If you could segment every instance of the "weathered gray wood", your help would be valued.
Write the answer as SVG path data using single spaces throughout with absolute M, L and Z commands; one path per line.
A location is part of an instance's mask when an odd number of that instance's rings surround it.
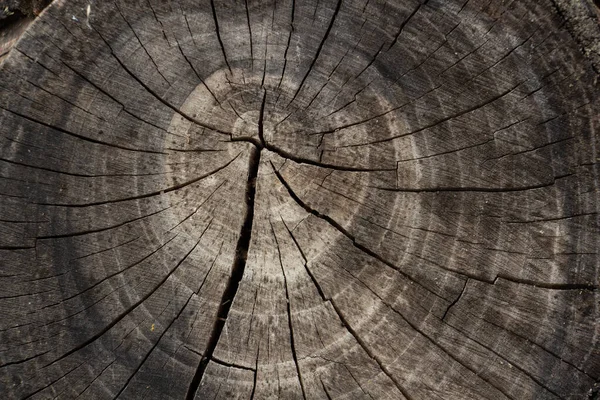
M 600 102 L 596 51 L 600 39 L 591 6 L 561 1 L 402 0 L 267 1 L 159 0 L 96 2 L 56 0 L 28 29 L 0 65 L 0 391 L 6 398 L 159 399 L 597 399 L 600 376 L 600 220 L 599 216 Z

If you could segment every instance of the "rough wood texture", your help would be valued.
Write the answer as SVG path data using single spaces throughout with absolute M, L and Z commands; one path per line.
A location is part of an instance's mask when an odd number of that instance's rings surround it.
M 57 0 L 35 21 L 0 66 L 0 391 L 5 399 L 164 399 L 596 399 L 600 368 L 600 217 L 600 100 L 597 72 L 570 31 L 562 10 L 547 0 L 435 0 L 237 1 L 200 0 L 88 2 Z

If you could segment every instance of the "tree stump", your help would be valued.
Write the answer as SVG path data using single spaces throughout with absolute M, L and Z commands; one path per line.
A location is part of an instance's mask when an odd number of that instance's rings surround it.
M 0 68 L 0 385 L 3 399 L 164 399 L 597 399 L 600 370 L 600 221 L 599 216 L 600 104 L 597 65 L 580 50 L 592 47 L 578 31 L 563 1 L 397 0 L 261 1 L 177 0 L 57 1 L 43 12 L 14 47 Z

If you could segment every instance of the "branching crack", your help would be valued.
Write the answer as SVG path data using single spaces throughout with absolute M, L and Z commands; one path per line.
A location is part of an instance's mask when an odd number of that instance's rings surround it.
M 443 299 L 440 296 L 424 286 L 422 284 L 388 261 L 368 248 L 358 243 L 353 235 L 352 235 L 338 223 L 330 217 L 320 213 L 309 206 L 305 202 L 299 198 L 272 163 L 270 164 L 275 174 L 281 183 L 286 189 L 293 200 L 307 212 L 325 221 L 338 231 L 351 240 L 352 244 L 361 251 L 390 267 L 405 277 L 441 299 Z

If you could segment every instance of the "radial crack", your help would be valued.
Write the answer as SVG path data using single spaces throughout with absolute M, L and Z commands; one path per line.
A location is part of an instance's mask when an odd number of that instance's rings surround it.
M 296 348 L 295 343 L 291 312 L 291 304 L 290 300 L 288 283 L 287 278 L 283 264 L 281 253 L 278 240 L 271 222 L 270 221 L 271 231 L 273 236 L 275 240 L 277 248 L 279 260 L 284 280 L 285 293 L 286 299 L 288 322 L 288 326 L 290 333 L 290 343 L 292 355 L 301 389 L 302 393 L 303 399 L 306 399 L 306 395 L 304 385 L 302 380 L 301 373 L 298 361 Z M 285 224 L 282 218 L 282 222 Z
M 295 0 L 292 0 L 291 15 L 290 28 L 291 28 L 288 36 L 286 48 L 284 54 L 284 60 L 281 77 L 278 84 L 277 88 L 279 89 L 281 85 L 283 78 L 285 74 L 287 63 L 287 56 L 290 45 L 292 33 L 294 32 L 294 24 L 295 4 Z
M 232 72 L 229 62 L 228 61 L 228 60 L 226 52 L 222 39 L 220 35 L 220 31 L 219 26 L 214 0 L 211 0 L 210 2 L 216 30 L 216 35 L 222 51 L 225 62 L 231 74 Z
M 348 238 L 354 246 L 363 252 L 388 266 L 406 278 L 420 286 L 437 297 L 443 299 L 441 296 L 424 286 L 418 281 L 401 270 L 390 262 L 384 259 L 384 258 L 368 248 L 356 242 L 356 238 L 338 223 L 330 217 L 320 213 L 309 206 L 297 196 L 290 186 L 271 162 L 271 166 L 275 174 L 281 183 L 286 189 L 294 201 L 306 211 L 311 214 L 325 221 L 335 229 Z
M 284 224 L 289 234 L 300 253 L 304 261 L 304 267 L 319 295 L 324 302 L 329 302 L 343 325 L 369 357 L 376 362 L 381 370 L 394 384 L 397 388 L 408 400 L 412 400 L 412 397 L 407 392 L 405 388 L 401 386 L 397 379 L 393 377 L 385 366 L 381 362 L 369 349 L 364 341 L 358 336 L 356 331 L 351 327 L 341 312 L 332 298 L 326 296 L 316 278 L 308 266 L 307 260 L 299 244 L 291 231 L 284 222 Z
M 323 48 L 324 44 L 328 37 L 332 29 L 334 23 L 341 7 L 342 0 L 338 0 L 337 4 L 327 29 L 319 46 L 311 64 L 308 69 L 306 73 L 301 81 L 290 102 L 290 104 L 295 100 L 298 94 L 302 88 L 308 76 L 312 70 Z
M 258 147 L 253 147 L 250 155 L 248 177 L 245 196 L 246 202 L 246 214 L 241 229 L 235 252 L 235 256 L 227 286 L 222 296 L 217 314 L 209 340 L 206 351 L 201 359 L 195 374 L 189 387 L 186 396 L 186 400 L 193 400 L 204 375 L 209 361 L 213 359 L 213 355 L 226 322 L 230 309 L 238 290 L 239 284 L 244 274 L 249 246 L 251 240 L 254 211 L 256 188 L 256 182 L 260 161 L 261 149 Z

